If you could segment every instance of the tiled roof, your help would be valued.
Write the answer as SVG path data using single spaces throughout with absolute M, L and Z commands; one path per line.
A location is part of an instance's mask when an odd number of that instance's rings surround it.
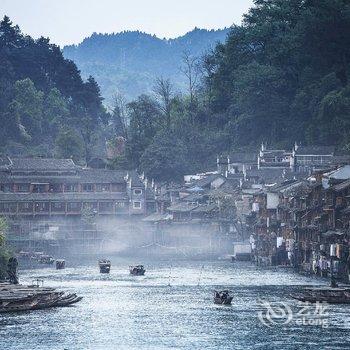
M 247 170 L 246 175 L 248 177 L 254 177 L 260 179 L 260 181 L 267 183 L 271 183 L 276 182 L 283 181 L 284 169 L 270 168 L 264 168 L 260 169 L 257 169 Z
M 83 169 L 79 171 L 80 178 L 80 182 L 83 183 L 124 183 L 125 181 L 125 177 L 128 171 L 118 170 L 95 169 L 86 168 L 88 169 Z
M 195 181 L 193 185 L 199 187 L 204 187 L 210 185 L 211 183 L 212 182 L 218 178 L 222 178 L 225 179 L 222 175 L 218 174 L 211 174 L 206 177 L 199 180 Z
M 207 197 L 208 195 L 202 192 L 203 193 L 199 193 L 197 192 L 188 195 L 182 198 L 182 201 L 189 202 L 193 202 L 202 200 L 204 197 L 205 196 Z
M 230 163 L 257 163 L 258 156 L 257 153 L 247 152 L 234 152 L 229 154 Z
M 335 147 L 333 146 L 299 146 L 295 153 L 297 155 L 334 155 L 335 149 Z
M 279 157 L 283 156 L 288 155 L 291 153 L 284 150 L 265 150 L 267 151 L 263 151 L 263 157 Z
M 19 171 L 22 170 L 26 171 L 31 170 L 43 170 L 47 171 L 52 170 L 62 171 L 67 170 L 75 170 L 78 168 L 71 159 L 65 159 L 43 158 L 29 158 L 11 157 L 12 164 L 11 165 L 11 170 Z
M 337 192 L 341 191 L 349 187 L 350 187 L 350 179 L 347 180 L 342 182 L 331 187 L 331 189 Z
M 189 212 L 199 206 L 195 204 L 191 204 L 187 202 L 185 203 L 181 203 L 175 204 L 168 208 L 167 209 L 168 211 L 173 212 Z

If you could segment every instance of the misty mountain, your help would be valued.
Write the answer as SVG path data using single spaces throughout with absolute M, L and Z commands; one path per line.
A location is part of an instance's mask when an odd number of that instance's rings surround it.
M 102 94 L 109 105 L 115 93 L 119 91 L 129 100 L 141 94 L 151 92 L 156 77 L 170 78 L 178 91 L 182 91 L 185 87 L 185 81 L 180 69 L 184 52 L 187 52 L 194 56 L 200 56 L 215 47 L 217 43 L 225 40 L 229 29 L 215 30 L 196 29 L 176 39 L 161 39 L 155 36 L 138 31 L 127 31 L 115 34 L 94 34 L 77 45 L 63 47 L 63 53 L 66 58 L 73 60 L 81 71 L 83 77 L 94 76 L 101 88 Z

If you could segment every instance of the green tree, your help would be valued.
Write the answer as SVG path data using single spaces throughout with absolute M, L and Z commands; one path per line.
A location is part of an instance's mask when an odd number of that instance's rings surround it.
M 167 131 L 162 131 L 157 134 L 150 145 L 146 149 L 141 158 L 141 170 L 145 172 L 149 177 L 164 181 L 177 180 L 183 180 L 183 176 L 189 168 L 187 160 L 187 149 L 185 144 L 179 140 L 175 134 Z
M 55 144 L 56 152 L 56 156 L 60 158 L 71 158 L 76 162 L 80 162 L 84 157 L 84 151 L 83 142 L 78 134 L 75 130 L 71 129 L 61 129 L 56 139 Z
M 157 132 L 162 126 L 161 122 L 162 118 L 156 102 L 151 97 L 143 95 L 136 100 L 127 105 L 130 123 L 129 127 L 127 147 L 127 154 L 132 164 L 137 168 L 140 164 L 140 159 L 146 148 L 149 146 Z
M 44 94 L 36 89 L 33 82 L 29 78 L 17 81 L 14 86 L 15 92 L 14 98 L 12 104 L 13 112 L 19 117 L 20 123 L 25 129 L 28 135 L 30 135 L 32 138 L 42 134 L 43 120 L 43 98 Z

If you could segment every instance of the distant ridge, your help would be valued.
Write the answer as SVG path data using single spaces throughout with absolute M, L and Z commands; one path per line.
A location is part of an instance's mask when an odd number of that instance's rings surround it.
M 224 41 L 230 29 L 210 30 L 196 28 L 186 34 L 174 39 L 161 39 L 153 35 L 138 31 L 127 31 L 110 34 L 99 34 L 95 33 L 83 40 L 80 44 L 63 47 L 63 53 L 65 57 L 74 61 L 82 72 L 83 78 L 92 74 L 100 85 L 107 104 L 111 104 L 112 98 L 118 90 L 129 100 L 141 94 L 150 92 L 156 77 L 163 76 L 172 80 L 177 90 L 182 91 L 184 87 L 184 79 L 179 71 L 184 50 L 195 56 L 200 56 L 220 42 Z

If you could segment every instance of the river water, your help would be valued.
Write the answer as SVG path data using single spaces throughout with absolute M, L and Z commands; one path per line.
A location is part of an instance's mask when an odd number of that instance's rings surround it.
M 302 276 L 283 269 L 259 269 L 247 263 L 232 263 L 228 261 L 180 261 L 144 262 L 147 270 L 145 277 L 133 277 L 128 274 L 128 265 L 136 261 L 112 259 L 111 275 L 100 275 L 96 262 L 84 262 L 57 272 L 52 268 L 22 271 L 20 277 L 22 283 L 30 283 L 33 278 L 44 278 L 46 286 L 52 286 L 81 295 L 85 298 L 74 307 L 52 309 L 5 315 L 0 315 L 0 350 L 38 350 L 137 349 L 294 349 L 350 349 L 350 306 L 329 306 L 322 317 L 327 320 L 327 325 L 318 323 L 303 325 L 294 320 L 302 307 L 287 296 L 304 285 L 323 284 L 327 281 Z M 261 301 L 286 303 L 293 314 L 293 320 L 282 319 L 262 324 L 257 314 L 267 315 Z M 232 306 L 215 306 L 212 299 L 213 289 L 229 288 L 235 297 Z

